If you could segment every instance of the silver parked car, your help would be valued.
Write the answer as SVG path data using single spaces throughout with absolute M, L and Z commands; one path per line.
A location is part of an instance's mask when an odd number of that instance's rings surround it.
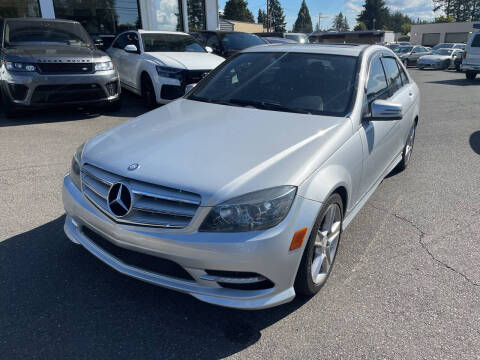
M 451 49 L 446 48 L 446 49 L 433 50 L 430 55 L 423 56 L 418 59 L 417 64 L 418 69 L 430 68 L 439 69 L 444 69 L 455 68 L 455 60 L 461 59 L 463 54 L 463 50 L 457 49 Z
M 342 233 L 385 177 L 394 167 L 406 168 L 411 157 L 419 111 L 419 89 L 392 51 L 382 46 L 316 45 L 266 45 L 247 49 L 220 65 L 182 98 L 94 137 L 78 148 L 72 160 L 72 170 L 64 177 L 63 198 L 66 211 L 65 232 L 70 240 L 84 247 L 95 256 L 119 272 L 141 280 L 190 294 L 200 300 L 223 306 L 248 309 L 266 308 L 290 301 L 298 294 L 314 295 L 324 285 L 332 269 Z
M 401 46 L 393 50 L 399 57 L 406 67 L 410 65 L 415 65 L 420 57 L 430 54 L 430 51 L 425 48 L 426 47 L 415 45 L 417 46 Z

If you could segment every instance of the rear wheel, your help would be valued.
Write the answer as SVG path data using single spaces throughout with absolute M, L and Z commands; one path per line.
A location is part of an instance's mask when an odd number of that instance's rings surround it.
M 467 71 L 466 74 L 466 78 L 469 80 L 474 80 L 476 77 L 477 73 L 474 71 Z
M 342 199 L 339 194 L 335 193 L 324 204 L 319 214 L 312 230 L 307 244 L 305 248 L 297 274 L 295 284 L 295 289 L 297 293 L 309 296 L 316 294 L 323 286 L 331 273 L 340 240 L 343 220 L 343 204 Z
M 145 74 L 142 77 L 142 96 L 144 100 L 145 104 L 146 107 L 151 110 L 157 107 L 158 105 L 156 99 L 155 90 L 152 82 L 149 76 Z
M 407 168 L 410 161 L 413 150 L 414 143 L 416 131 L 416 124 L 414 124 L 411 128 L 405 145 L 402 154 L 402 158 L 401 162 L 397 165 L 398 170 L 402 171 L 406 169 Z
M 409 64 L 409 63 L 408 59 L 404 59 L 404 61 L 403 62 L 405 67 L 408 68 Z

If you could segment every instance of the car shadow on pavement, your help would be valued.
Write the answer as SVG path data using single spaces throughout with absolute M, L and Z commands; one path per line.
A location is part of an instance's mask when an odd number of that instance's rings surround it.
M 432 81 L 427 82 L 425 83 L 432 84 L 447 85 L 468 86 L 476 86 L 480 85 L 480 79 L 473 80 L 467 80 L 464 76 L 463 78 L 451 79 Z
M 4 359 L 27 358 L 92 358 L 100 359 L 139 358 L 144 359 L 157 358 L 221 358 L 236 353 L 257 342 L 261 336 L 261 330 L 278 321 L 305 304 L 309 300 L 298 298 L 290 303 L 271 309 L 259 311 L 244 311 L 218 307 L 201 302 L 188 295 L 171 291 L 123 276 L 102 263 L 80 246 L 71 243 L 63 233 L 64 215 L 44 225 L 6 240 L 0 243 L 0 285 L 2 293 L 0 297 L 0 353 Z
M 128 91 L 122 91 L 123 104 L 121 109 L 117 111 L 109 111 L 103 110 L 101 106 L 80 107 L 68 106 L 55 107 L 40 109 L 28 109 L 23 111 L 18 117 L 11 119 L 6 119 L 2 111 L 0 109 L 0 127 L 48 123 L 74 121 L 90 119 L 105 115 L 120 118 L 131 118 L 136 117 L 148 111 L 145 107 L 141 98 Z
M 469 141 L 471 147 L 476 153 L 480 155 L 480 131 L 477 131 L 471 134 Z

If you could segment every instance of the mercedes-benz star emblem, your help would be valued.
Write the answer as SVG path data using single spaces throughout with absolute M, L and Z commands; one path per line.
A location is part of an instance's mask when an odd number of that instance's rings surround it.
M 122 183 L 114 183 L 110 188 L 107 199 L 109 209 L 112 214 L 118 217 L 123 217 L 127 215 L 130 211 L 132 207 L 132 196 L 130 191 L 127 186 Z
M 139 168 L 139 164 L 137 163 L 132 163 L 134 164 L 130 164 L 127 169 L 130 171 L 133 171 Z

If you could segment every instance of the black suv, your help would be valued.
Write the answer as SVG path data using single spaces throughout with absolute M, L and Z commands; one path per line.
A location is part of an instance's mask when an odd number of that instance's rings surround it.
M 80 105 L 96 103 L 106 105 L 111 111 L 120 107 L 120 86 L 119 77 L 109 56 L 96 48 L 88 34 L 80 23 L 74 21 L 33 18 L 20 18 L 16 19 L 0 19 L 0 88 L 6 117 L 12 117 L 22 108 L 49 106 L 63 104 L 73 104 Z

